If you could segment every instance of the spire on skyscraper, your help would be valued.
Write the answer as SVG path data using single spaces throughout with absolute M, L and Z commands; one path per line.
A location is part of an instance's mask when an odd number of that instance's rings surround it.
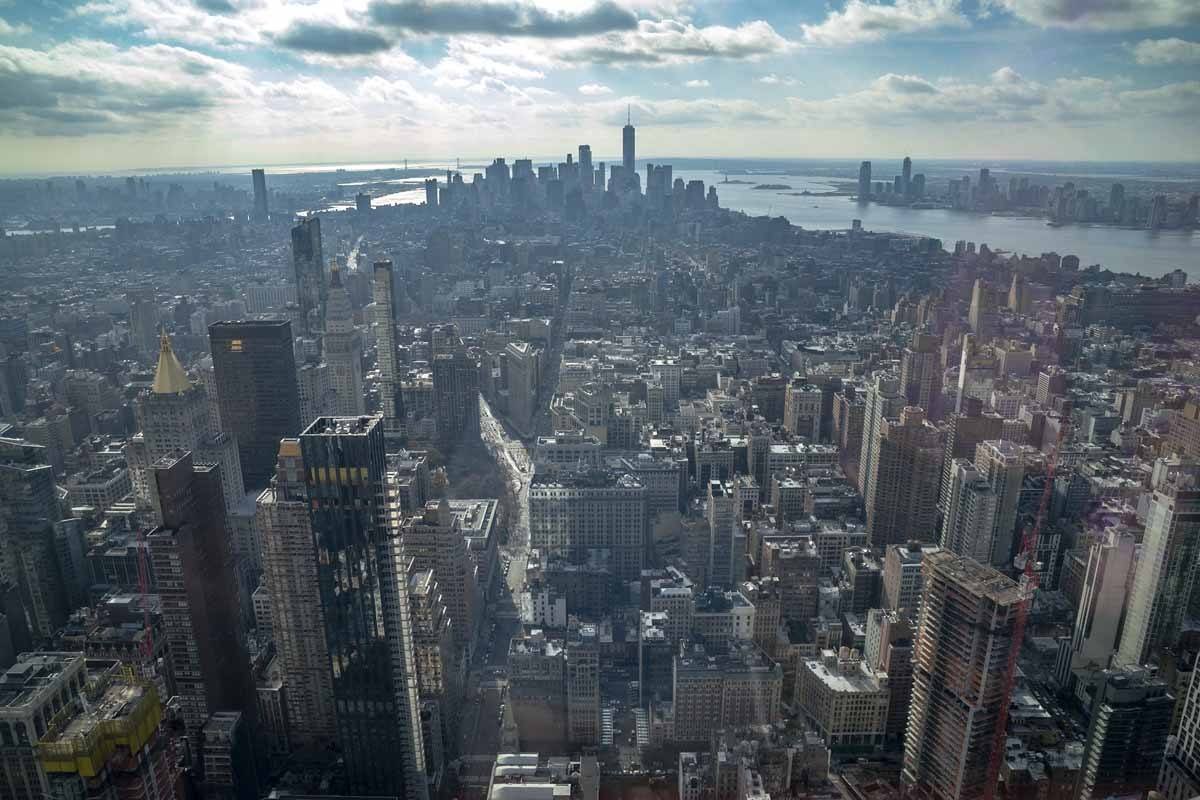
M 191 383 L 185 371 L 173 351 L 169 337 L 164 330 L 161 334 L 160 341 L 160 353 L 154 380 L 152 386 L 152 391 L 157 394 L 177 394 L 185 392 L 191 387 Z

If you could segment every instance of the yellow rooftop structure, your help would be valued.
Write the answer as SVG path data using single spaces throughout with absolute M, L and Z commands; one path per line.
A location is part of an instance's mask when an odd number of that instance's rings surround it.
M 152 391 L 156 394 L 178 394 L 188 391 L 191 387 L 191 383 L 185 371 L 173 351 L 169 337 L 164 331 L 161 336 L 159 359 L 152 387 Z

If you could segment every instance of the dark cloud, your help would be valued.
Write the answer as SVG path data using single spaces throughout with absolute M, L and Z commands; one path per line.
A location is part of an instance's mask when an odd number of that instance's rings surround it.
M 452 0 L 445 2 L 430 2 L 426 0 L 373 0 L 369 8 L 370 17 L 378 23 L 418 34 L 487 34 L 501 36 L 523 36 L 541 38 L 567 38 L 636 29 L 638 21 L 633 13 L 608 0 L 602 0 L 586 10 L 575 13 L 567 12 L 557 13 L 513 2 L 494 2 L 474 3 Z
M 164 85 L 152 87 L 105 79 L 75 76 L 39 71 L 35 65 L 11 60 L 0 64 L 0 130 L 51 136 L 74 136 L 127 131 L 131 128 L 149 128 L 170 122 L 188 113 L 213 107 L 215 99 L 197 88 Z
M 228 0 L 193 0 L 195 6 L 200 9 L 215 14 L 234 14 L 238 9 Z
M 350 56 L 367 55 L 387 50 L 391 47 L 391 41 L 373 30 L 347 28 L 335 25 L 318 23 L 296 23 L 275 38 L 276 44 L 286 48 L 299 51 L 337 56 Z

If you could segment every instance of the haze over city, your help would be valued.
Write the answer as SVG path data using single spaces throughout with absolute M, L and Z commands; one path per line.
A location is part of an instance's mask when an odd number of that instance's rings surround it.
M 244 164 L 269 164 L 553 154 L 562 140 L 595 141 L 630 110 L 644 132 L 640 152 L 651 156 L 824 157 L 888 156 L 1182 161 L 1200 158 L 1195 130 L 1200 114 L 1200 6 L 1190 0 L 1063 3 L 1059 0 L 851 0 L 847 2 L 711 2 L 707 0 L 502 0 L 480 3 L 416 0 L 88 0 L 81 2 L 12 2 L 0 7 L 0 172 L 24 173 Z
M 0 0 L 0 800 L 1200 800 L 1200 0 L 42 0 Z

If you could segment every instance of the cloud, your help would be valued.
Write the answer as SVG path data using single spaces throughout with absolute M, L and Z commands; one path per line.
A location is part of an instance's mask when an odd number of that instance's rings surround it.
M 795 79 L 787 76 L 781 76 L 773 73 L 757 77 L 757 82 L 767 85 L 793 86 L 799 84 Z
M 213 14 L 231 14 L 237 12 L 237 7 L 227 0 L 194 0 L 195 7 Z
M 547 38 L 573 38 L 636 28 L 638 21 L 636 15 L 611 0 L 602 0 L 581 11 L 552 11 L 527 3 L 514 1 L 473 3 L 466 0 L 373 0 L 369 7 L 369 16 L 377 23 L 415 34 L 449 35 L 460 34 L 477 34 Z
M 391 42 L 378 33 L 368 30 L 343 27 L 318 23 L 296 23 L 273 39 L 277 44 L 288 49 L 339 56 L 367 55 L 387 50 L 391 47 Z
M 707 88 L 711 85 L 709 81 L 704 79 L 693 79 L 685 82 L 684 86 L 688 88 Z
M 977 83 L 953 78 L 930 79 L 919 75 L 884 74 L 860 90 L 823 99 L 788 97 L 788 103 L 794 118 L 807 124 L 900 127 L 1021 124 L 1028 125 L 1044 124 L 1050 129 L 1061 125 L 1085 126 L 1139 118 L 1189 120 L 1200 116 L 1200 81 L 1188 81 L 1141 89 L 1130 88 L 1127 82 L 1090 77 L 1060 79 L 1047 84 L 1029 80 L 1010 67 L 1003 67 Z
M 1137 63 L 1144 66 L 1154 66 L 1174 64 L 1185 64 L 1200 63 L 1200 42 L 1193 42 L 1174 37 L 1163 39 L 1145 39 L 1132 46 L 1132 51 Z
M 801 25 L 804 40 L 815 45 L 836 46 L 877 41 L 893 34 L 904 34 L 950 27 L 966 27 L 968 22 L 961 12 L 960 0 L 896 0 L 892 3 L 875 3 L 862 0 L 848 0 L 841 11 L 830 11 L 825 20 L 817 25 Z
M 1027 80 L 1008 67 L 993 73 L 986 82 L 972 83 L 951 79 L 931 80 L 921 76 L 889 73 L 879 77 L 862 90 L 819 100 L 789 98 L 792 109 L 805 120 L 826 122 L 834 121 L 885 126 L 958 123 L 966 121 L 986 123 L 1029 122 L 1034 119 L 1034 110 L 1046 103 L 1047 91 L 1044 86 Z
M 32 29 L 27 24 L 12 24 L 0 17 L 0 36 L 23 35 L 31 33 Z
M 762 20 L 751 21 L 735 27 L 717 25 L 698 27 L 691 23 L 675 20 L 641 20 L 636 31 L 625 34 L 614 34 L 580 42 L 575 46 L 558 51 L 557 58 L 568 63 L 599 63 L 617 66 L 632 65 L 673 65 L 711 58 L 735 60 L 753 60 L 764 56 L 782 53 L 791 49 L 793 44 L 778 34 L 770 24 Z
M 0 46 L 0 129 L 16 134 L 56 136 L 73 136 L 161 127 L 182 119 L 194 119 L 234 92 L 234 86 L 245 88 L 246 71 L 240 66 L 185 49 L 160 44 L 122 49 L 106 42 L 78 40 L 39 50 Z
M 586 96 L 601 96 L 611 94 L 613 90 L 607 86 L 600 84 L 590 83 L 579 86 L 578 92 Z
M 589 119 L 596 124 L 614 128 L 625 123 L 628 109 L 632 106 L 632 113 L 637 124 L 652 127 L 697 127 L 738 125 L 781 124 L 787 121 L 786 114 L 779 110 L 765 108 L 753 101 L 721 98 L 697 99 L 668 98 L 652 100 L 636 96 L 628 96 L 596 102 L 589 102 L 577 108 L 569 108 L 561 106 L 535 109 L 538 115 L 548 119 L 561 118 L 565 113 L 577 118 Z
M 1200 4 L 1193 0 L 991 0 L 993 4 L 1027 22 L 1043 27 L 1055 27 L 1103 30 L 1126 30 L 1176 26 L 1200 22 Z

